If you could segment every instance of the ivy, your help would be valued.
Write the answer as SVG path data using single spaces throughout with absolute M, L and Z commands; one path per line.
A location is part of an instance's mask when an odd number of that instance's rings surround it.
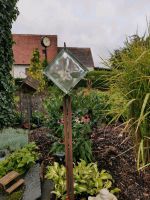
M 13 43 L 12 36 L 11 32 L 12 24 L 16 19 L 19 13 L 19 12 L 16 5 L 18 0 L 0 0 L 0 129 L 13 123 L 14 115 L 13 111 L 14 105 L 13 95 L 14 89 L 14 84 L 13 79 L 10 73 L 12 69 L 13 61 L 13 54 L 12 47 Z

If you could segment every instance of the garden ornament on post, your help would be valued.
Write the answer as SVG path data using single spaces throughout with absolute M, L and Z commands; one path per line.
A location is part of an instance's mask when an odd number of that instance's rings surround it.
M 86 74 L 88 70 L 78 61 L 66 47 L 65 43 L 64 42 L 64 47 L 62 50 L 56 57 L 46 68 L 44 72 L 44 74 L 58 86 L 65 94 L 63 101 L 64 103 L 63 109 L 64 111 L 64 127 L 65 147 L 65 156 L 66 176 L 67 195 L 66 199 L 68 200 L 72 200 L 74 199 L 73 176 L 73 168 L 72 137 L 72 119 L 71 98 L 69 94 L 69 93 L 75 86 Z

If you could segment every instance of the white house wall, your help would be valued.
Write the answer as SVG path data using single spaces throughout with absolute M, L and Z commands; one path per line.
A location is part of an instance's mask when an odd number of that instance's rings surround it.
M 14 78 L 26 78 L 26 69 L 30 67 L 26 65 L 14 65 L 13 67 L 12 74 Z
M 29 67 L 28 65 L 13 65 L 12 74 L 13 77 L 16 78 L 26 78 L 27 77 L 26 74 L 26 69 L 30 68 Z M 94 70 L 94 68 L 90 67 L 86 68 L 90 71 Z

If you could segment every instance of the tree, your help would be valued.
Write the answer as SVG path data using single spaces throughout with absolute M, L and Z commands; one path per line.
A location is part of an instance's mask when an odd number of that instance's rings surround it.
M 14 101 L 13 96 L 14 88 L 13 79 L 10 73 L 12 69 L 13 61 L 13 55 L 12 46 L 13 44 L 11 30 L 13 21 L 15 21 L 19 13 L 16 4 L 18 0 L 10 0 L 12 1 L 6 0 L 0 0 L 0 129 L 13 123 L 14 115 L 14 109 L 13 111 L 14 105 Z
M 32 56 L 30 65 L 28 73 L 29 75 L 30 76 L 35 79 L 39 81 L 39 89 L 37 90 L 41 91 L 45 88 L 46 84 L 46 83 L 44 79 L 43 70 L 45 63 L 45 62 L 42 63 L 40 59 L 40 54 L 38 49 L 36 49 L 33 51 L 33 55 Z

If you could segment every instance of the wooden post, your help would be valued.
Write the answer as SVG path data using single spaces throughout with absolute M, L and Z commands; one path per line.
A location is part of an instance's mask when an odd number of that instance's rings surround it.
M 67 195 L 66 199 L 68 200 L 72 200 L 74 199 L 73 176 L 73 164 L 72 141 L 72 116 L 71 101 L 71 97 L 69 95 L 65 95 L 64 100 L 64 128 L 65 146 L 65 156 L 66 174 L 66 179 Z

